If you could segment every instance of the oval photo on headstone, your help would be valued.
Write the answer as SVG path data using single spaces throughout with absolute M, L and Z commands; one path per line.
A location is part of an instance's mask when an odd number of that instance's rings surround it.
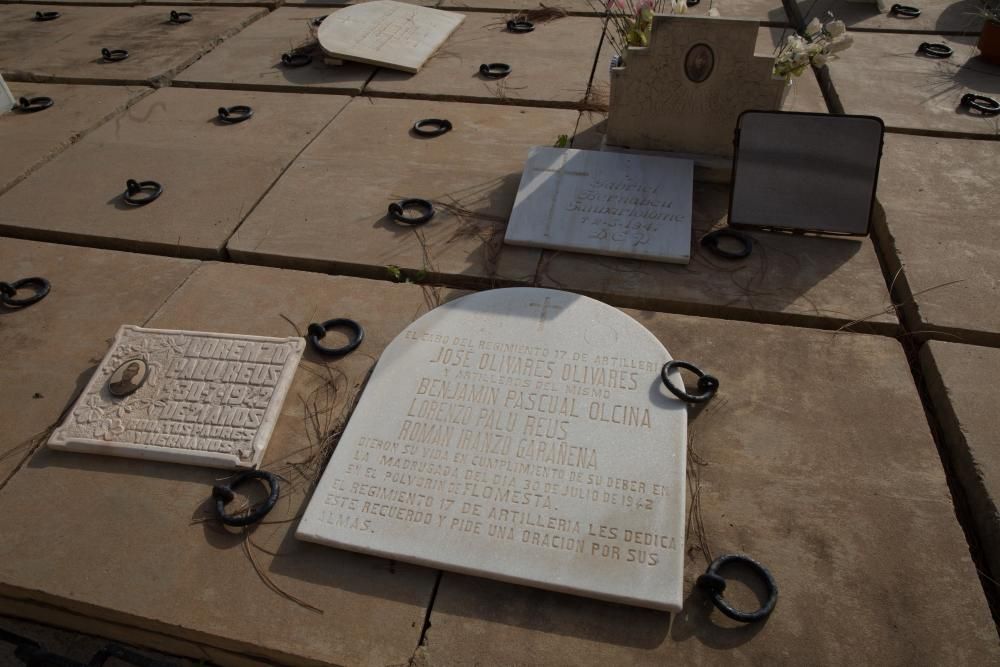
M 685 58 L 685 74 L 692 82 L 699 83 L 703 82 L 708 79 L 714 68 L 714 53 L 709 45 L 702 43 L 693 45 Z
M 135 357 L 123 363 L 112 373 L 108 381 L 108 389 L 113 396 L 120 397 L 128 396 L 138 390 L 144 383 L 148 374 L 148 367 L 144 360 Z

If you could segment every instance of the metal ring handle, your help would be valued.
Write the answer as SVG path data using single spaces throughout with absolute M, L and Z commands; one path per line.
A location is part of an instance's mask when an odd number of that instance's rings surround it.
M 410 225 L 421 225 L 426 223 L 433 218 L 435 211 L 432 203 L 428 200 L 416 198 L 408 198 L 397 203 L 395 202 L 391 203 L 388 208 L 388 213 L 391 218 L 397 222 Z M 405 210 L 413 208 L 424 210 L 424 213 L 417 217 L 409 217 L 405 215 Z
M 508 20 L 506 24 L 507 31 L 513 33 L 528 33 L 534 31 L 534 26 L 532 22 L 522 19 L 516 19 L 512 20 Z
M 359 346 L 364 338 L 364 330 L 360 324 L 354 320 L 347 318 L 335 318 L 319 324 L 313 323 L 309 325 L 307 338 L 311 345 L 319 352 L 326 355 L 339 357 L 351 352 Z M 346 327 L 353 331 L 353 335 L 347 344 L 338 348 L 330 348 L 323 345 L 319 342 L 330 329 L 338 326 Z
M 305 53 L 284 53 L 281 57 L 282 64 L 287 67 L 302 67 L 308 65 L 312 62 L 312 56 Z
M 416 122 L 412 129 L 417 135 L 425 137 L 434 137 L 439 136 L 453 129 L 452 123 L 446 119 L 428 118 Z
M 158 198 L 163 193 L 163 187 L 157 181 L 145 181 L 139 182 L 133 179 L 128 179 L 126 185 L 126 190 L 122 196 L 125 203 L 134 206 L 143 206 L 150 203 Z M 149 193 L 144 197 L 137 197 L 139 193 L 146 191 Z
M 217 112 L 218 118 L 221 122 L 232 124 L 242 122 L 253 116 L 253 111 L 251 107 L 247 105 L 236 105 L 228 107 L 219 107 Z
M 125 60 L 129 57 L 129 51 L 122 49 L 114 49 L 102 48 L 101 52 L 103 60 L 106 62 L 117 62 Z
M 920 16 L 921 10 L 916 7 L 899 4 L 893 4 L 889 13 L 908 18 L 915 18 Z
M 312 26 L 317 27 L 321 25 L 323 21 L 327 18 L 328 15 L 321 16 L 312 18 L 310 22 Z
M 18 105 L 14 108 L 20 112 L 29 113 L 34 113 L 52 107 L 54 103 L 53 99 L 49 97 L 42 96 L 30 98 L 23 97 L 19 98 Z
M 689 7 L 693 7 L 699 4 L 701 0 L 686 0 L 686 5 Z
M 661 380 L 668 390 L 677 398 L 688 403 L 704 403 L 711 399 L 718 390 L 720 383 L 716 377 L 706 373 L 692 363 L 676 360 L 665 363 L 661 370 Z M 683 386 L 679 388 L 670 381 L 669 374 L 679 367 L 690 371 L 698 375 L 698 390 L 702 393 L 698 394 L 689 394 Z
M 250 470 L 238 474 L 229 484 L 220 484 L 213 487 L 212 494 L 216 501 L 215 509 L 217 515 L 223 524 L 231 526 L 246 526 L 258 522 L 272 510 L 279 496 L 279 484 L 277 479 L 272 473 L 260 470 Z M 234 490 L 246 482 L 253 479 L 260 479 L 269 486 L 269 494 L 265 502 L 244 516 L 236 516 L 225 513 L 225 505 L 235 498 Z
M 18 280 L 12 283 L 0 282 L 0 302 L 9 307 L 19 308 L 29 306 L 39 301 L 49 294 L 51 286 L 47 279 L 39 277 L 31 277 Z M 18 291 L 30 287 L 35 287 L 34 293 L 30 296 L 19 299 L 15 298 Z
M 43 12 L 38 10 L 35 15 L 34 20 L 39 21 L 49 21 L 57 19 L 62 15 L 58 11 L 49 11 Z
M 193 15 L 189 12 L 180 12 L 172 10 L 170 13 L 169 21 L 172 23 L 181 24 L 189 22 L 193 20 Z
M 1000 102 L 992 98 L 982 95 L 967 93 L 961 99 L 961 105 L 966 108 L 978 110 L 983 114 L 991 116 L 1000 113 Z
M 732 229 L 724 228 L 710 232 L 701 238 L 701 244 L 717 255 L 726 259 L 743 259 L 750 255 L 753 247 L 753 241 L 751 237 L 745 234 Z M 742 244 L 742 248 L 738 251 L 732 251 L 726 250 L 720 246 L 720 240 L 725 238 L 732 239 L 737 241 Z
M 760 563 L 746 555 L 738 554 L 728 554 L 719 557 L 710 565 L 705 574 L 698 577 L 696 585 L 704 589 L 711 595 L 713 603 L 720 611 L 733 620 L 745 623 L 751 623 L 758 622 L 768 617 L 774 609 L 777 601 L 778 593 L 778 587 L 770 571 Z M 750 567 L 760 578 L 767 589 L 768 597 L 763 606 L 752 612 L 746 612 L 735 609 L 723 598 L 722 594 L 726 587 L 726 580 L 718 574 L 719 569 L 727 564 L 739 562 Z
M 479 71 L 484 77 L 496 79 L 505 77 L 511 73 L 511 66 L 504 63 L 491 63 L 489 64 L 481 64 Z
M 919 46 L 917 51 L 929 57 L 936 58 L 947 58 L 953 55 L 953 49 L 944 43 L 936 43 L 922 42 Z

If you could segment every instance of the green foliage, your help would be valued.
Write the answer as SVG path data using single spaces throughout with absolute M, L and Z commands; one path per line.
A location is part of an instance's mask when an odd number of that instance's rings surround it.
M 569 145 L 569 138 L 567 134 L 562 134 L 558 136 L 558 137 L 553 147 L 560 148 L 567 148 Z

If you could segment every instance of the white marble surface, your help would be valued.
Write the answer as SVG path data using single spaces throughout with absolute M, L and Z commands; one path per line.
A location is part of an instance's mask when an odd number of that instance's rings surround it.
M 343 8 L 330 14 L 321 24 L 317 32 L 319 43 L 326 54 L 335 58 L 365 63 L 412 73 L 416 73 L 463 21 L 464 15 L 388 0 L 375 0 Z
M 384 351 L 318 485 L 296 534 L 301 539 L 439 568 L 646 607 L 677 611 L 682 605 L 687 414 L 685 407 L 662 387 L 659 370 L 670 357 L 658 340 L 634 319 L 603 303 L 567 292 L 533 288 L 509 288 L 476 293 L 438 307 L 409 326 Z
M 56 449 L 228 468 L 253 468 L 260 463 L 305 346 L 303 338 L 280 338 L 171 330 L 149 329 L 126 325 L 120 328 L 112 346 L 62 424 L 54 431 L 47 444 Z M 124 381 L 131 385 L 127 394 L 122 388 L 123 373 L 128 366 L 133 366 Z
M 690 259 L 694 163 L 690 160 L 644 156 L 632 153 L 592 151 L 535 146 L 529 153 L 504 240 L 510 244 L 685 264 Z
M 0 114 L 5 113 L 13 108 L 16 100 L 7 85 L 2 76 L 0 76 Z

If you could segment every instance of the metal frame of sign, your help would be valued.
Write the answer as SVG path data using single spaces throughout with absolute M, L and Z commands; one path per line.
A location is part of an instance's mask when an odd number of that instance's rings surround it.
M 729 195 L 728 226 L 740 229 L 800 233 L 816 233 L 843 236 L 868 236 L 871 230 L 880 166 L 884 145 L 885 125 L 882 119 L 876 116 L 864 115 L 830 114 L 825 113 L 774 111 L 746 110 L 739 115 L 735 132 L 731 186 Z M 880 130 L 878 152 L 874 167 L 874 177 L 872 183 L 868 217 L 864 232 L 848 232 L 818 228 L 773 226 L 742 222 L 733 217 L 733 205 L 738 175 L 738 169 L 744 117 L 749 114 L 757 114 L 795 116 L 808 116 L 841 119 L 869 120 L 878 123 Z

